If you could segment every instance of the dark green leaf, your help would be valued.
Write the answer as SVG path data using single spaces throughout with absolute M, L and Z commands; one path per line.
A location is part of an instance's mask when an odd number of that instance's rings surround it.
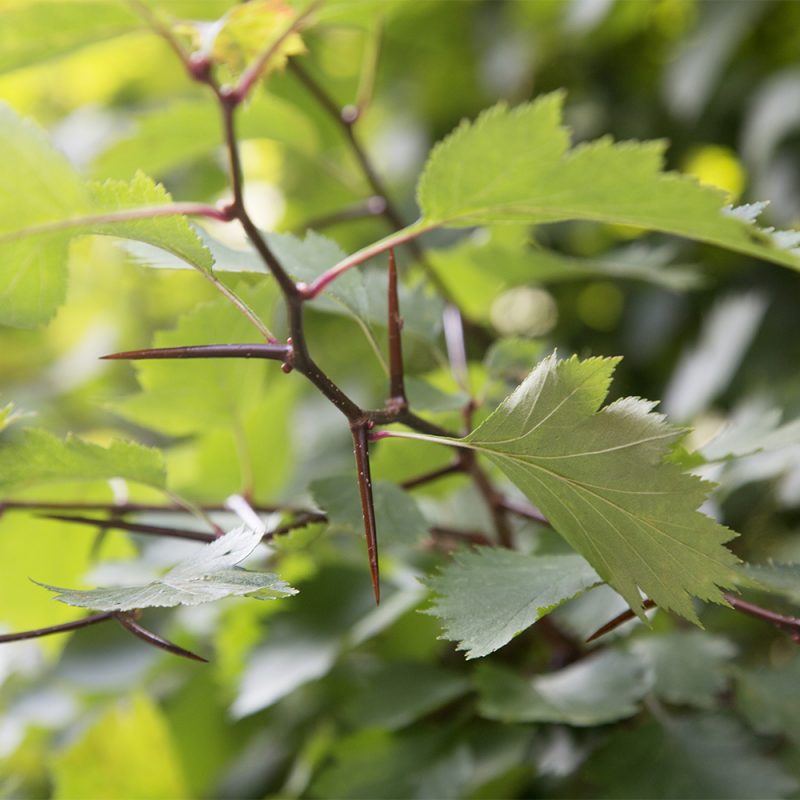
M 437 596 L 429 612 L 442 620 L 445 638 L 459 642 L 458 648 L 467 651 L 467 658 L 481 657 L 497 650 L 560 604 L 600 582 L 596 573 L 582 557 L 576 555 L 536 556 L 502 549 L 482 548 L 459 555 L 438 575 L 428 579 L 428 584 Z

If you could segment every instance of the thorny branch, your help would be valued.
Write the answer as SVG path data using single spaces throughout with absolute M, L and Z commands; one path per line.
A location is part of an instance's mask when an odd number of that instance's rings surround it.
M 400 317 L 394 248 L 405 243 L 433 285 L 447 302 L 444 320 L 445 337 L 452 371 L 459 385 L 468 393 L 468 368 L 462 316 L 448 289 L 426 258 L 417 237 L 427 230 L 421 226 L 407 227 L 354 130 L 363 110 L 363 103 L 339 107 L 325 89 L 296 61 L 290 61 L 289 69 L 339 125 L 373 195 L 362 202 L 314 223 L 321 226 L 365 216 L 381 216 L 394 229 L 391 235 L 351 255 L 308 285 L 294 281 L 270 248 L 247 210 L 244 199 L 244 181 L 236 131 L 236 113 L 286 39 L 299 30 L 318 5 L 317 0 L 308 5 L 244 72 L 236 86 L 219 86 L 210 59 L 205 53 L 188 53 L 166 24 L 141 0 L 128 0 L 152 29 L 166 41 L 193 80 L 210 88 L 220 108 L 232 199 L 222 208 L 199 203 L 176 203 L 169 206 L 126 210 L 59 224 L 96 224 L 178 214 L 203 216 L 225 222 L 238 221 L 280 288 L 286 309 L 290 336 L 282 345 L 244 301 L 211 273 L 205 276 L 251 321 L 268 344 L 230 344 L 141 349 L 103 356 L 110 360 L 221 358 L 259 358 L 280 361 L 284 372 L 296 371 L 308 379 L 347 419 L 351 429 L 372 582 L 377 602 L 380 598 L 377 536 L 369 458 L 369 442 L 383 436 L 369 433 L 372 426 L 401 423 L 423 434 L 453 438 L 450 432 L 416 415 L 409 408 L 405 390 Z M 384 409 L 370 410 L 360 407 L 320 368 L 310 354 L 304 328 L 304 306 L 346 270 L 388 250 L 389 254 L 388 317 L 390 376 L 389 397 Z M 495 488 L 471 451 L 458 450 L 453 463 L 405 480 L 401 485 L 408 490 L 457 472 L 470 476 L 490 510 L 498 540 L 494 543 L 482 533 L 434 526 L 429 530 L 435 539 L 489 546 L 514 547 L 508 512 L 547 525 L 547 521 L 533 505 L 507 498 Z M 148 511 L 186 512 L 177 505 L 54 503 L 30 501 L 0 502 L 0 515 L 7 510 L 105 511 L 110 515 L 105 519 L 56 512 L 40 516 L 73 524 L 90 525 L 103 531 L 112 528 L 148 535 L 175 537 L 209 542 L 216 534 L 124 520 L 126 514 Z M 139 611 L 97 613 L 69 623 L 0 636 L 0 644 L 75 630 L 112 620 L 153 646 L 192 660 L 206 660 L 145 628 L 138 622 Z M 725 593 L 725 599 L 735 610 L 775 625 L 800 643 L 800 618 L 782 615 Z M 328 518 L 316 510 L 263 506 L 254 511 L 289 511 L 294 518 L 264 535 L 267 539 Z M 636 616 L 630 609 L 594 632 L 589 642 Z M 471 397 L 464 411 L 468 433 L 474 404 Z M 223 506 L 201 506 L 199 512 L 228 510 Z M 644 600 L 644 608 L 654 608 L 653 600 Z

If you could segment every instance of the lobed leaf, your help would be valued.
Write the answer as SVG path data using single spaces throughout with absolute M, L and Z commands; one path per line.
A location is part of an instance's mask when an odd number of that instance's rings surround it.
M 506 722 L 540 722 L 563 723 L 576 726 L 589 726 L 598 725 L 633 716 L 639 709 L 639 701 L 650 689 L 651 679 L 638 658 L 617 651 L 605 651 L 558 671 L 537 677 L 530 681 L 521 678 L 516 673 L 488 662 L 480 665 L 476 677 L 479 694 L 479 711 L 485 717 Z
M 212 256 L 185 217 L 176 215 L 167 217 L 158 217 L 121 222 L 99 223 L 81 227 L 80 232 L 109 235 L 140 241 L 160 248 L 181 258 L 199 270 L 210 270 L 213 264 Z M 172 199 L 166 189 L 138 170 L 130 181 L 117 180 L 89 183 L 94 213 L 122 211 L 128 209 L 171 204 Z
M 89 198 L 77 173 L 62 155 L 52 148 L 44 132 L 31 122 L 19 117 L 6 105 L 0 103 L 0 152 L 3 158 L 0 173 L 0 324 L 21 327 L 32 327 L 49 320 L 66 296 L 66 262 L 69 237 L 65 232 L 55 232 L 31 238 L 11 239 L 7 235 L 19 229 L 69 217 L 89 210 Z
M 105 611 L 120 611 L 152 607 L 192 606 L 222 599 L 229 596 L 247 596 L 259 599 L 275 599 L 296 594 L 295 590 L 273 574 L 248 571 L 235 566 L 253 552 L 262 539 L 264 532 L 241 526 L 201 548 L 198 554 L 180 562 L 159 579 L 146 584 L 120 588 L 97 589 L 81 591 L 40 584 L 57 593 L 56 599 L 69 605 Z
M 45 430 L 29 428 L 0 440 L 0 492 L 45 482 L 99 480 L 121 478 L 156 487 L 164 487 L 166 478 L 162 455 L 159 450 L 128 441 L 116 440 L 107 448 L 70 435 L 63 440 Z
M 665 142 L 614 142 L 608 136 L 570 149 L 568 130 L 561 125 L 564 94 L 558 91 L 511 109 L 502 103 L 483 112 L 474 122 L 464 122 L 433 149 L 418 184 L 417 197 L 422 212 L 421 227 L 465 227 L 496 222 L 549 223 L 567 220 L 585 220 L 626 225 L 690 238 L 800 270 L 800 257 L 797 252 L 798 234 L 761 229 L 752 224 L 763 207 L 728 208 L 725 193 L 697 183 L 693 178 L 663 172 Z
M 464 442 L 496 464 L 544 514 L 554 527 L 639 614 L 643 614 L 641 590 L 664 609 L 670 609 L 696 622 L 691 596 L 724 604 L 720 588 L 734 585 L 736 557 L 721 545 L 735 534 L 696 510 L 707 497 L 708 484 L 662 459 L 683 431 L 667 424 L 663 416 L 653 413 L 654 403 L 635 398 L 624 398 L 598 410 L 607 393 L 617 359 L 603 358 L 557 360 L 555 354 L 541 361 L 525 380 Z
M 502 549 L 483 548 L 459 555 L 437 575 L 427 580 L 427 584 L 437 596 L 428 612 L 442 620 L 445 638 L 458 642 L 458 649 L 467 650 L 467 659 L 485 656 L 501 647 L 560 604 L 600 582 L 599 577 L 584 559 L 577 555 L 536 556 Z

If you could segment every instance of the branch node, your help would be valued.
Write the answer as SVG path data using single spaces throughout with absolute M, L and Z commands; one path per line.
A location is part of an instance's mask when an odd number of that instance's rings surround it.
M 203 83 L 208 83 L 211 76 L 211 71 L 212 63 L 208 55 L 200 52 L 196 52 L 191 54 L 188 58 L 186 66 L 189 73 L 194 80 Z
M 357 106 L 353 104 L 348 104 L 342 108 L 339 115 L 342 122 L 349 127 L 353 125 L 359 118 L 362 110 Z

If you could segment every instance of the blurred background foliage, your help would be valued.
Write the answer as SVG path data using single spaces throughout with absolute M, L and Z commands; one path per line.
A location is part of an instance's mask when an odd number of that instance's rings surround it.
M 452 477 L 413 492 L 413 511 L 384 531 L 385 602 L 374 609 L 360 532 L 346 520 L 307 527 L 275 542 L 270 557 L 302 593 L 280 604 L 238 600 L 150 616 L 159 630 L 212 659 L 207 667 L 167 656 L 108 626 L 0 649 L 0 796 L 25 798 L 318 797 L 797 797 L 800 662 L 790 639 L 720 607 L 702 611 L 707 634 L 688 632 L 674 619 L 657 614 L 653 633 L 624 627 L 610 653 L 644 664 L 657 676 L 644 711 L 609 688 L 610 715 L 567 708 L 552 716 L 520 712 L 515 675 L 535 676 L 570 662 L 585 635 L 621 610 L 617 599 L 596 589 L 487 659 L 469 663 L 444 640 L 418 579 L 446 561 L 425 544 L 424 523 L 488 528 L 487 514 L 462 477 Z M 407 221 L 415 219 L 414 183 L 430 147 L 460 122 L 501 99 L 513 104 L 562 87 L 573 138 L 669 139 L 668 165 L 728 191 L 735 202 L 772 201 L 765 214 L 771 225 L 800 225 L 800 4 L 791 0 L 509 0 L 329 2 L 304 38 L 303 64 L 342 106 L 360 99 L 368 108 L 356 128 Z M 800 415 L 800 279 L 790 270 L 670 238 L 602 224 L 562 223 L 531 232 L 495 228 L 426 238 L 432 262 L 473 319 L 516 342 L 484 358 L 484 342 L 470 341 L 472 388 L 496 403 L 542 352 L 624 355 L 612 393 L 662 399 L 673 420 L 696 427 L 686 447 L 701 448 L 727 420 L 741 427 Z M 72 244 L 68 302 L 42 330 L 0 330 L 0 398 L 54 432 L 73 431 L 101 444 L 120 434 L 165 447 L 171 488 L 197 501 L 219 502 L 248 484 L 258 502 L 306 504 L 340 492 L 328 482 L 351 471 L 350 437 L 337 415 L 300 381 L 262 363 L 130 367 L 96 360 L 103 353 L 157 344 L 205 342 L 215 331 L 241 342 L 238 318 L 192 271 L 145 269 L 102 236 Z M 57 146 L 90 177 L 129 177 L 141 167 L 182 200 L 216 201 L 226 194 L 225 166 L 211 100 L 188 81 L 168 48 L 121 3 L 89 2 L 78 26 L 65 10 L 74 3 L 3 0 L 0 4 L 0 99 L 47 128 Z M 341 132 L 289 70 L 271 75 L 245 112 L 242 132 L 248 203 L 260 228 L 294 232 L 317 226 L 349 252 L 389 232 L 377 216 L 333 223 L 328 218 L 371 194 Z M 49 625 L 78 616 L 27 579 L 69 586 L 175 562 L 189 545 L 89 530 L 8 510 L 0 521 L 0 623 L 9 630 Z M 790 426 L 773 449 L 707 469 L 722 485 L 708 509 L 743 535 L 732 546 L 744 558 L 800 561 L 800 440 Z M 406 307 L 408 371 L 420 380 L 418 406 L 446 422 L 457 420 L 459 389 L 446 368 L 435 302 L 404 253 L 407 283 L 418 292 Z M 309 337 L 320 362 L 365 405 L 381 405 L 385 377 L 366 337 L 346 314 L 309 314 Z M 418 443 L 375 448 L 374 478 L 394 482 L 447 462 L 448 453 Z M 29 489 L 18 498 L 110 500 L 108 485 L 81 484 Z M 165 0 L 157 5 L 181 18 L 211 20 L 234 4 L 225 0 Z M 280 330 L 282 313 L 273 288 L 235 275 L 230 279 Z M 530 523 L 516 532 L 529 549 L 559 547 Z M 598 665 L 593 681 L 629 668 L 631 661 Z M 562 674 L 569 695 L 584 679 Z M 234 248 L 242 240 L 208 226 Z

